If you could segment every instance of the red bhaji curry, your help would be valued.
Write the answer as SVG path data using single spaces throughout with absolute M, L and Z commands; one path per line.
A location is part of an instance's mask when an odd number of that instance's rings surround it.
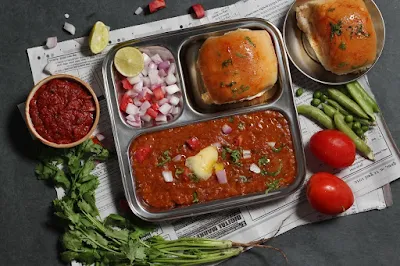
M 78 83 L 71 80 L 63 79 L 53 79 L 48 82 L 39 88 L 30 102 L 29 113 L 34 127 L 38 134 L 47 140 L 59 144 L 65 144 L 74 142 L 79 140 L 88 134 L 93 125 L 95 117 L 95 103 L 92 96 L 87 89 Z
M 262 111 L 253 113 L 209 121 L 147 134 L 138 137 L 130 147 L 130 156 L 138 192 L 147 204 L 161 210 L 190 205 L 199 202 L 203 202 L 259 192 L 270 191 L 289 185 L 293 182 L 296 174 L 296 164 L 288 121 L 283 115 L 275 111 Z M 210 160 L 214 155 L 216 160 L 211 163 L 213 168 L 208 179 L 204 179 L 204 172 L 199 172 L 195 163 L 201 164 L 206 168 L 210 166 Z

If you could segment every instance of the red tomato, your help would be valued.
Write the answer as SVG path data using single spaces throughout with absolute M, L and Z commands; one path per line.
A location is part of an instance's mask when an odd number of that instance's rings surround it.
M 191 149 L 195 150 L 199 148 L 200 146 L 200 142 L 197 137 L 193 137 L 187 140 L 186 141 L 186 142 L 189 146 Z
M 158 112 L 151 108 L 148 108 L 146 112 L 146 114 L 147 114 L 151 117 L 155 119 L 157 116 Z
M 192 5 L 192 7 L 195 13 L 197 19 L 203 18 L 205 16 L 205 12 L 203 6 L 200 4 L 194 4 L 196 5 Z
M 122 84 L 124 89 L 127 90 L 129 90 L 133 88 L 133 85 L 127 80 L 129 79 L 124 79 L 123 81 L 122 79 Z
M 147 146 L 145 146 L 137 149 L 134 154 L 135 158 L 136 159 L 138 163 L 142 163 L 148 156 L 151 152 L 152 151 L 151 147 Z
M 151 106 L 151 107 L 153 110 L 158 112 L 159 108 L 159 105 L 157 103 L 153 103 Z
M 356 147 L 352 140 L 345 134 L 339 131 L 335 130 L 324 130 L 318 132 L 311 137 L 310 142 L 310 149 L 313 154 L 319 159 L 323 162 L 333 167 L 339 168 L 346 167 L 352 165 L 355 159 L 356 153 Z
M 153 90 L 155 100 L 159 101 L 159 100 L 163 99 L 165 95 L 162 89 L 161 90 L 161 86 L 158 87 Z
M 149 93 L 145 93 L 144 96 L 139 100 L 142 102 L 149 101 L 149 103 L 152 99 L 152 95 Z
M 125 94 L 124 94 L 121 99 L 120 104 L 120 110 L 124 111 L 125 113 L 128 104 L 133 102 L 132 98 L 129 95 Z
M 321 172 L 313 175 L 308 182 L 307 187 L 307 198 L 312 207 L 319 212 L 325 214 L 332 215 L 336 215 L 341 213 L 348 209 L 353 205 L 354 201 L 354 197 L 351 188 L 341 179 L 329 173 Z
M 158 11 L 158 10 L 166 7 L 165 1 L 163 0 L 155 0 L 149 3 L 149 7 L 150 13 L 154 13 L 154 12 Z

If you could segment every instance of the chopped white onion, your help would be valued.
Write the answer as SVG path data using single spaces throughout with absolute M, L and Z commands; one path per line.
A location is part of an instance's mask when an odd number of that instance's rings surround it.
M 147 93 L 151 95 L 155 94 L 153 92 L 153 91 L 146 87 L 145 87 L 142 89 L 146 92 L 144 93 Z
M 65 30 L 71 34 L 74 35 L 76 30 L 75 26 L 67 22 L 65 22 L 63 28 Z
M 175 84 L 177 81 L 177 80 L 174 74 L 168 74 L 166 78 L 165 77 L 165 82 L 169 85 Z
M 57 69 L 57 65 L 55 61 L 52 61 L 48 63 L 44 68 L 44 72 L 46 72 L 51 75 L 54 75 L 56 73 Z
M 127 78 L 130 84 L 134 85 L 140 82 L 141 80 L 142 82 L 143 76 L 140 72 L 139 75 L 133 77 L 129 77 Z
M 180 107 L 177 106 L 175 107 L 171 110 L 171 114 L 174 115 L 178 115 L 180 112 Z
M 250 165 L 250 171 L 255 173 L 258 174 L 262 171 L 261 170 L 257 165 L 253 163 L 253 164 Z
M 166 92 L 171 95 L 175 93 L 180 91 L 180 88 L 175 84 L 171 85 L 170 85 L 165 88 Z
M 171 63 L 168 70 L 168 75 L 173 74 L 175 74 L 176 70 L 176 64 L 175 63 Z
M 167 122 L 167 118 L 166 115 L 160 114 L 159 113 L 155 119 L 156 122 Z
M 139 99 L 138 97 L 134 97 L 133 101 L 134 105 L 138 106 L 139 108 L 142 104 L 142 103 Z
M 138 7 L 135 11 L 134 14 L 137 15 L 141 14 L 143 12 L 143 8 L 142 7 Z
M 232 128 L 229 126 L 230 125 L 224 124 L 222 128 L 222 132 L 225 134 L 230 134 L 232 132 Z
M 152 62 L 151 58 L 145 53 L 143 53 L 144 63 L 145 67 L 146 66 L 151 62 Z
M 96 137 L 100 142 L 104 140 L 105 138 L 105 136 L 99 133 L 95 135 L 97 136 Z
M 165 182 L 173 182 L 173 176 L 171 171 L 162 171 L 162 174 Z
M 182 155 L 180 154 L 178 155 L 177 155 L 173 158 L 172 159 L 173 162 L 180 162 L 182 158 Z
M 130 125 L 134 127 L 141 127 L 141 121 L 133 121 L 127 120 L 126 122 Z
M 49 49 L 51 49 L 57 46 L 57 37 L 48 37 L 46 43 L 46 47 Z
M 160 69 L 158 73 L 160 77 L 166 77 L 167 75 L 166 71 L 164 69 Z
M 144 77 L 147 77 L 148 75 L 148 70 L 145 68 L 144 68 L 141 73 Z
M 143 83 L 145 87 L 150 87 L 151 85 L 150 78 L 148 77 L 143 77 Z
M 249 150 L 243 150 L 243 157 L 244 159 L 248 159 L 251 158 L 251 151 Z
M 167 60 L 162 62 L 158 65 L 158 69 L 162 70 L 166 70 L 168 69 L 170 65 L 170 61 Z
M 218 142 L 211 144 L 211 146 L 218 148 L 218 149 L 222 147 L 222 144 Z
M 136 91 L 132 90 L 127 90 L 125 94 L 131 97 L 132 99 L 132 97 L 136 97 L 138 94 Z
M 217 171 L 216 170 L 216 175 L 219 183 L 221 184 L 225 184 L 229 181 L 227 181 L 227 177 L 225 169 Z
M 166 98 L 164 98 L 159 101 L 158 102 L 159 106 L 163 105 L 164 104 L 169 102 L 170 101 Z
M 145 114 L 141 116 L 141 119 L 146 122 L 150 122 L 152 119 L 152 117 L 147 114 Z
M 139 121 L 140 119 L 140 117 L 139 112 L 138 114 L 132 115 L 131 114 L 127 116 L 126 115 L 126 119 L 132 122 Z
M 163 104 L 161 107 L 160 105 L 159 112 L 165 115 L 169 113 L 170 113 L 170 112 L 172 108 L 172 106 L 170 104 L 167 103 Z
M 150 102 L 146 101 L 145 102 L 144 101 L 140 107 L 140 110 L 145 110 L 145 112 L 148 108 L 152 107 L 151 106 Z
M 134 115 L 139 113 L 139 108 L 133 104 L 131 103 L 130 102 L 127 106 L 126 111 L 126 113 L 130 115 Z
M 142 91 L 143 89 L 143 82 L 142 80 L 140 81 L 134 85 L 133 90 L 134 88 L 134 91 L 138 92 L 138 93 Z
M 155 55 L 151 57 L 151 59 L 154 63 L 158 65 L 159 64 L 162 62 L 163 62 L 163 61 L 159 54 L 155 54 Z
M 169 100 L 169 102 L 170 104 L 175 106 L 179 104 L 180 100 L 179 98 L 175 96 L 171 96 Z
M 274 147 L 275 147 L 276 142 L 267 142 L 267 146 L 268 145 L 273 148 Z
M 150 62 L 148 66 L 148 70 L 153 69 L 157 69 L 157 66 L 154 62 Z
M 153 85 L 158 85 L 162 83 L 161 79 L 158 73 L 158 70 L 154 69 L 149 69 L 148 74 L 148 75 L 150 79 L 150 83 Z

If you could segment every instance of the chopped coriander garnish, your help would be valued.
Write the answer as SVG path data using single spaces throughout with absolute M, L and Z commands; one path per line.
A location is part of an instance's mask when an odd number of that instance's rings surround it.
M 254 47 L 256 47 L 256 46 L 252 41 L 250 38 L 251 37 L 246 36 L 245 39 L 247 41 Z
M 241 182 L 241 183 L 245 183 L 249 182 L 248 178 L 246 176 L 240 175 L 239 178 Z
M 248 86 L 241 85 L 240 87 L 240 91 L 243 92 L 244 92 L 250 89 L 250 87 Z
M 280 161 L 278 169 L 276 171 L 270 172 L 266 170 L 261 170 L 261 174 L 264 176 L 272 176 L 274 177 L 280 174 L 282 169 L 283 165 L 282 161 Z
M 342 42 L 341 42 L 339 46 L 339 49 L 344 50 L 346 50 L 346 43 Z
M 228 59 L 222 62 L 222 66 L 223 68 L 229 66 L 227 65 L 232 65 L 232 59 Z
M 171 161 L 170 152 L 171 151 L 167 150 L 165 151 L 164 151 L 160 157 L 159 157 L 157 165 L 158 167 L 163 166 L 167 163 Z
M 286 146 L 286 144 L 282 144 L 277 148 L 273 147 L 271 148 L 273 152 L 278 153 Z
M 235 122 L 234 121 L 234 117 L 232 116 L 230 117 L 229 117 L 228 121 L 231 123 Z
M 344 67 L 348 65 L 348 63 L 344 62 L 342 62 L 338 64 L 339 69 L 340 68 Z
M 337 24 L 332 24 L 334 23 L 330 22 L 331 32 L 331 38 L 332 40 L 335 35 L 340 36 L 342 33 L 342 23 L 340 19 Z
M 198 195 L 196 191 L 194 192 L 193 193 L 193 203 L 195 203 L 199 202 Z
M 242 156 L 242 154 L 240 150 L 233 150 L 228 147 L 223 147 L 222 156 L 224 160 L 226 157 L 226 153 L 229 153 L 231 158 L 231 160 L 235 165 L 239 166 L 243 165 L 240 162 L 240 160 Z
M 326 11 L 331 12 L 332 12 L 336 9 L 334 8 L 330 8 Z
M 268 157 L 262 156 L 258 161 L 258 165 L 259 167 L 267 165 L 270 161 L 270 159 L 266 158 Z
M 177 176 L 181 175 L 184 171 L 181 167 L 178 167 L 177 169 L 176 167 L 175 174 Z
M 238 125 L 238 129 L 242 131 L 245 129 L 245 123 L 241 121 Z
M 197 183 L 198 182 L 200 181 L 200 178 L 195 175 L 194 173 L 190 173 L 188 176 L 192 181 Z
M 277 180 L 272 180 L 266 183 L 267 188 L 268 187 L 265 192 L 265 194 L 267 194 L 271 191 L 274 191 L 280 188 L 281 187 L 280 182 L 283 180 L 281 179 L 275 179 Z
M 237 57 L 243 58 L 247 57 L 246 56 L 238 52 L 235 53 Z
M 233 81 L 225 85 L 227 87 L 231 87 L 237 83 L 238 82 Z

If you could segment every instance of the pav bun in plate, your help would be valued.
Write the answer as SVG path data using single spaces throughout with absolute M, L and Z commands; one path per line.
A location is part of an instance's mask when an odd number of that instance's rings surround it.
M 207 92 L 202 97 L 205 102 L 216 104 L 222 104 L 254 99 L 263 95 L 267 91 L 273 88 L 274 84 L 277 82 L 278 68 L 277 58 L 271 38 L 268 32 L 263 30 L 254 30 L 241 29 L 229 32 L 221 36 L 208 38 L 203 44 L 199 51 L 198 64 L 202 77 L 203 84 Z
M 363 0 L 315 0 L 311 1 L 307 1 L 296 8 L 297 25 L 305 34 L 319 61 L 325 69 L 339 75 L 361 72 L 371 67 L 375 62 L 377 55 L 377 38 L 373 22 L 366 6 Z

